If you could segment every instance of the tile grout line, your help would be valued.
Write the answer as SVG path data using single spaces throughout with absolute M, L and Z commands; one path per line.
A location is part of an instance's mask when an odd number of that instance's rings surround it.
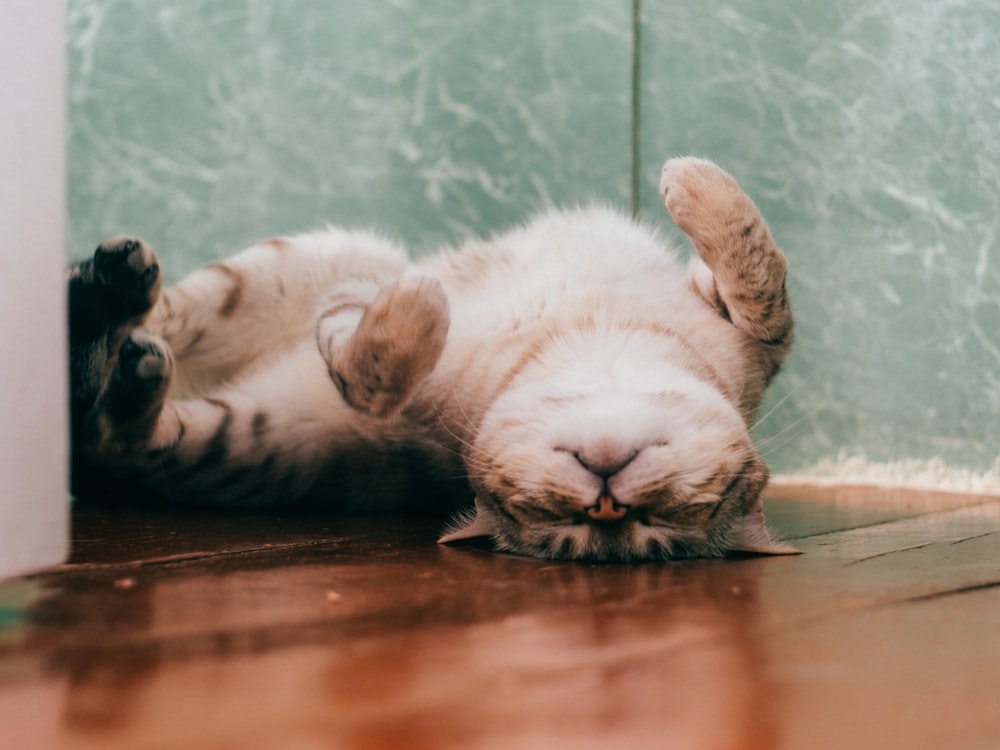
M 630 197 L 630 210 L 633 218 L 638 218 L 640 206 L 640 154 L 639 131 L 640 105 L 640 52 L 641 0 L 632 0 L 632 15 L 630 69 L 630 134 L 629 155 L 630 183 L 629 187 Z

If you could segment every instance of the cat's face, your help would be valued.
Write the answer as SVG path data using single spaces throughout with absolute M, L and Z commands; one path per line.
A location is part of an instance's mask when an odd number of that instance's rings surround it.
M 477 497 L 477 519 L 444 540 L 488 534 L 500 548 L 539 557 L 623 561 L 721 555 L 729 551 L 786 552 L 795 551 L 771 541 L 763 524 L 758 498 L 767 481 L 767 469 L 753 446 L 739 413 L 714 387 L 681 370 L 664 365 L 650 367 L 621 365 L 599 373 L 564 370 L 561 376 L 524 378 L 500 396 L 487 414 L 466 460 Z

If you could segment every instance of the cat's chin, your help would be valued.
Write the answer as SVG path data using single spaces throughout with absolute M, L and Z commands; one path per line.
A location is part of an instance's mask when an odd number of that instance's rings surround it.
M 765 523 L 759 500 L 754 501 L 749 510 L 724 525 L 707 532 L 646 525 L 636 520 L 610 526 L 585 522 L 568 522 L 561 524 L 540 524 L 524 527 L 510 521 L 504 514 L 495 512 L 490 502 L 477 497 L 474 509 L 457 516 L 445 530 L 438 543 L 445 544 L 488 537 L 498 550 L 515 554 L 548 559 L 622 563 L 714 557 L 722 557 L 733 554 L 777 555 L 798 554 L 798 550 L 790 545 L 773 539 Z

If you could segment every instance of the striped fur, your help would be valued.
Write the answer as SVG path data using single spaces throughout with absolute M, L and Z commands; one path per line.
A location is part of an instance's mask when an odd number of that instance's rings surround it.
M 661 185 L 668 208 L 699 254 L 686 270 L 655 234 L 610 210 L 597 208 L 551 213 L 507 234 L 411 263 L 401 249 L 375 235 L 334 229 L 261 243 L 221 263 L 208 266 L 161 293 L 155 254 L 139 240 L 116 237 L 70 271 L 75 490 L 94 494 L 112 477 L 174 500 L 243 507 L 313 504 L 359 511 L 424 505 L 443 509 L 476 500 L 443 540 L 488 535 L 502 549 L 541 557 L 629 560 L 724 554 L 731 551 L 789 552 L 768 537 L 758 499 L 768 474 L 747 433 L 766 387 L 791 345 L 792 321 L 785 284 L 785 262 L 759 213 L 732 178 L 710 162 L 682 158 L 666 163 Z

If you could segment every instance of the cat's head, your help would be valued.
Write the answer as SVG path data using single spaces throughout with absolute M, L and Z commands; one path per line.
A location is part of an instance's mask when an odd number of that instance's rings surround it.
M 624 561 L 719 556 L 731 552 L 792 553 L 797 550 L 772 540 L 765 526 L 759 498 L 768 478 L 768 470 L 752 443 L 741 414 L 715 387 L 681 370 L 659 365 L 650 371 L 628 367 L 594 377 L 523 378 L 501 395 L 487 412 L 466 460 L 476 499 L 475 513 L 458 520 L 441 542 L 488 535 L 500 549 L 544 558 Z

